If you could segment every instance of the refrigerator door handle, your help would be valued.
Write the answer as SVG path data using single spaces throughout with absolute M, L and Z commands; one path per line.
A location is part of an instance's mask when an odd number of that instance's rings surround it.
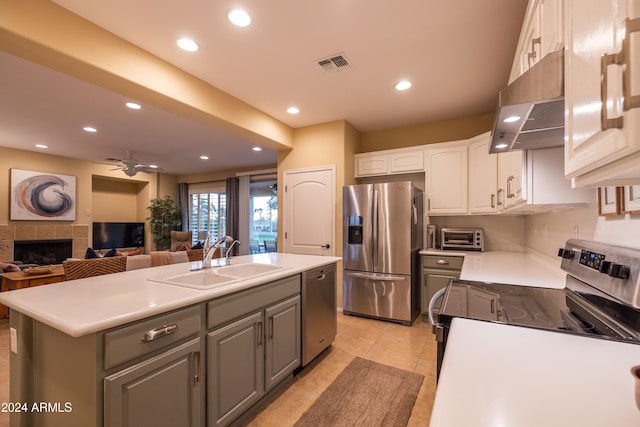
M 373 257 L 373 265 L 376 266 L 378 261 L 377 244 L 378 246 L 378 190 L 372 190 L 373 196 L 372 210 L 371 217 L 372 232 L 371 245 L 371 253 Z
M 361 272 L 345 272 L 346 275 L 350 277 L 365 279 L 381 281 L 405 281 L 410 276 L 405 276 L 393 275 L 383 274 L 385 275 L 380 274 Z

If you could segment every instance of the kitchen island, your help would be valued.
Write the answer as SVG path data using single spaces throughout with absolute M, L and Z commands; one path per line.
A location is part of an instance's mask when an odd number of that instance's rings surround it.
M 0 296 L 0 301 L 11 308 L 11 401 L 16 405 L 11 415 L 11 425 L 117 426 L 122 425 L 227 425 L 277 388 L 300 364 L 300 273 L 314 268 L 337 263 L 341 258 L 271 253 L 232 258 L 232 265 L 256 263 L 282 267 L 269 272 L 202 289 L 160 283 L 157 278 L 183 276 L 200 263 L 176 264 L 54 284 L 44 287 L 12 291 Z

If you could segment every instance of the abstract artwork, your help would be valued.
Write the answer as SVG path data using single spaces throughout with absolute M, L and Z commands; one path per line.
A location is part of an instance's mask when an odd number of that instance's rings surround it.
M 11 169 L 11 207 L 10 220 L 49 220 L 70 221 L 75 220 L 76 202 L 76 177 L 67 175 L 31 171 L 15 169 Z

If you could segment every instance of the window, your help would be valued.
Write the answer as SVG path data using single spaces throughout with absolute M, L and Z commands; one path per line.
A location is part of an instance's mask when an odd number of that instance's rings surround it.
M 198 236 L 199 232 L 205 232 L 212 235 L 215 240 L 226 235 L 226 196 L 224 188 L 214 188 L 216 189 L 198 190 L 190 191 L 189 218 L 190 228 L 193 232 L 193 241 L 194 245 L 199 239 Z
M 277 239 L 278 206 L 277 199 L 277 185 L 275 180 L 251 182 L 250 193 L 250 253 L 255 253 L 269 251 L 275 251 Z

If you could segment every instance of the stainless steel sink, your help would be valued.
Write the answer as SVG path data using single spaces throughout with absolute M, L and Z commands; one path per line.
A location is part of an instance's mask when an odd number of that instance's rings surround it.
M 187 287 L 197 289 L 209 289 L 216 286 L 225 285 L 242 280 L 248 279 L 279 270 L 283 269 L 283 267 L 269 264 L 249 263 L 218 267 L 214 267 L 175 275 L 158 277 L 151 277 L 147 280 L 171 285 Z

